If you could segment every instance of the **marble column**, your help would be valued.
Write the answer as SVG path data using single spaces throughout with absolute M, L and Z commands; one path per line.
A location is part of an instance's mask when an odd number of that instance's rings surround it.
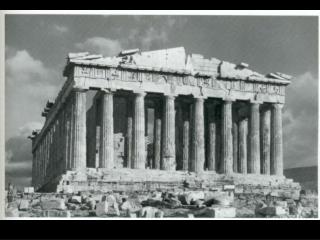
M 127 131 L 126 152 L 127 162 L 126 166 L 127 168 L 131 168 L 132 166 L 132 148 L 133 130 L 133 116 L 132 105 L 132 101 L 131 97 L 128 97 L 127 100 Z
M 283 145 L 282 124 L 282 112 L 283 104 L 274 104 L 272 105 L 271 116 L 271 174 L 281 176 L 283 175 Z
M 163 117 L 163 133 L 162 154 L 162 164 L 161 169 L 166 170 L 175 170 L 176 168 L 176 162 L 175 141 L 175 111 L 174 106 L 175 108 L 174 99 L 176 97 L 169 95 L 171 96 L 165 96 L 164 99 L 164 103 L 163 110 L 164 108 Z
M 82 90 L 74 89 L 73 95 L 74 111 L 72 112 L 73 116 L 73 139 L 71 148 L 73 149 L 73 153 L 71 165 L 71 169 L 80 169 L 86 167 L 86 92 Z
M 200 173 L 204 171 L 205 151 L 204 130 L 204 99 L 202 98 L 195 98 L 194 107 L 194 117 L 193 130 L 194 130 L 192 142 L 192 147 L 193 149 L 191 159 L 191 160 L 195 163 L 191 165 L 195 168 L 191 170 L 197 172 L 195 173 Z
M 190 113 L 190 109 L 189 105 L 185 104 L 183 108 L 183 120 L 182 140 L 182 170 L 187 171 L 189 168 L 189 155 L 190 149 L 189 151 L 190 139 L 190 117 L 189 119 Z
M 106 90 L 101 90 L 101 112 L 102 120 L 101 118 L 100 137 L 100 147 L 99 166 L 100 168 L 113 169 L 114 167 L 114 131 L 113 108 L 113 92 Z
M 145 120 L 144 99 L 146 93 L 142 92 L 140 92 L 135 94 L 134 105 L 134 109 L 133 130 L 133 139 L 132 160 L 132 168 L 137 169 L 145 169 L 146 157 L 145 136 Z
M 228 99 L 223 102 L 222 111 L 222 134 L 221 149 L 222 147 L 221 156 L 222 160 L 221 167 L 221 172 L 224 173 L 232 173 L 233 169 L 232 170 L 233 161 L 232 132 L 232 101 Z
M 238 140 L 238 124 L 236 120 L 237 119 L 235 119 L 232 124 L 232 128 L 233 142 L 233 172 L 238 172 Z
M 74 96 L 72 93 L 70 97 L 69 110 L 69 137 L 68 160 L 68 169 L 71 170 L 73 165 L 72 163 L 73 161 L 73 157 L 74 153 L 73 149 L 74 143 L 74 118 L 75 120 L 74 111 L 74 106 L 75 108 L 74 99 L 73 101 Z
M 249 145 L 250 143 L 249 150 L 249 167 L 250 173 L 259 174 L 260 174 L 260 134 L 259 136 L 260 130 L 260 114 L 259 110 L 260 104 L 255 102 L 251 102 L 250 105 L 250 110 L 249 131 Z
M 207 157 L 208 165 L 208 170 L 210 171 L 214 171 L 216 170 L 215 165 L 216 167 L 216 133 L 217 129 L 216 118 L 216 113 L 215 115 L 216 109 L 216 105 L 215 103 L 211 103 L 207 105 L 208 121 L 208 159 Z
M 162 124 L 161 105 L 160 100 L 158 100 L 156 106 L 154 110 L 154 152 L 154 164 L 153 168 L 156 169 L 160 169 L 161 155 L 161 132 Z
M 247 174 L 247 146 L 248 128 L 248 119 L 246 118 L 242 118 L 239 122 L 239 135 L 239 150 L 238 148 L 239 154 L 239 163 L 238 167 L 239 173 Z
M 182 170 L 183 166 L 182 153 L 182 142 L 183 144 L 182 137 L 182 124 L 183 122 L 181 101 L 176 101 L 175 120 L 175 137 L 176 155 L 176 169 L 178 170 Z
M 261 173 L 264 174 L 270 175 L 270 137 L 271 129 L 270 131 L 271 113 L 271 109 L 267 107 L 263 109 L 261 119 Z

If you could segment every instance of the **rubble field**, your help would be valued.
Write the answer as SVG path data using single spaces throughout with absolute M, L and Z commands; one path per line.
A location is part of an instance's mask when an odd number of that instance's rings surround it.
M 24 192 L 19 192 L 6 198 L 6 218 L 20 218 L 29 217 L 33 218 L 46 217 L 73 218 L 85 217 L 106 218 L 318 218 L 318 202 L 316 193 L 308 192 L 301 192 L 299 198 L 293 198 L 281 196 L 276 196 L 253 193 L 236 193 L 232 187 L 228 189 L 216 191 L 211 189 L 181 189 L 127 192 L 121 191 L 111 191 L 107 192 L 91 191 L 85 191 L 70 193 L 39 193 L 30 191 Z

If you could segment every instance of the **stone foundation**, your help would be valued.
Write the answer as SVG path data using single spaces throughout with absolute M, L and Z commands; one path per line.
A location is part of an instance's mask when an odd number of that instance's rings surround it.
M 237 193 L 244 193 L 268 195 L 280 197 L 285 197 L 298 199 L 301 188 L 299 184 L 292 181 L 292 179 L 288 179 L 283 176 L 251 174 L 218 174 L 214 172 L 208 171 L 198 174 L 193 172 L 181 171 L 171 171 L 143 169 L 101 169 L 87 168 L 80 171 L 68 171 L 64 174 L 54 179 L 37 191 L 44 192 L 66 192 L 89 191 L 99 191 L 103 192 L 114 191 L 123 191 L 127 192 L 136 191 L 140 191 L 180 189 L 200 189 L 223 190 L 229 189 Z

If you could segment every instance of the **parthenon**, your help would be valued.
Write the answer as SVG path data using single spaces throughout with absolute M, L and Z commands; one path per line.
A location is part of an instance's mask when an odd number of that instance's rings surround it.
M 213 58 L 207 59 L 198 54 L 187 54 L 183 47 L 142 52 L 138 49 L 125 50 L 113 57 L 104 57 L 100 55 L 93 55 L 86 52 L 68 54 L 67 61 L 63 74 L 66 80 L 55 101 L 48 101 L 41 115 L 46 118 L 43 128 L 32 133 L 32 151 L 33 155 L 32 184 L 37 190 L 69 171 L 86 171 L 86 169 L 103 169 L 109 172 L 125 169 L 132 171 L 160 174 L 165 171 L 173 174 L 186 173 L 230 176 L 234 174 L 243 176 L 256 175 L 267 177 L 283 178 L 283 157 L 282 110 L 285 100 L 285 88 L 290 82 L 291 76 L 277 72 L 264 75 L 250 70 L 248 63 L 235 64 Z

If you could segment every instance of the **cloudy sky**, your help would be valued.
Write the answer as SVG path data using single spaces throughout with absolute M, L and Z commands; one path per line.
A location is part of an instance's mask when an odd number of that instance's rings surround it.
M 31 178 L 31 142 L 26 138 L 32 130 L 42 126 L 44 120 L 40 115 L 46 101 L 55 98 L 64 81 L 62 73 L 68 52 L 88 51 L 92 53 L 100 53 L 106 56 L 117 54 L 121 49 L 139 48 L 143 50 L 148 50 L 184 46 L 188 53 L 196 53 L 236 63 L 245 62 L 250 64 L 250 68 L 263 74 L 271 72 L 283 72 L 294 77 L 286 92 L 286 104 L 284 110 L 284 163 L 286 168 L 317 165 L 318 69 L 318 17 L 288 16 L 140 16 L 64 15 L 5 15 L 5 77 L 5 97 L 6 179 L 20 185 L 29 185 Z

